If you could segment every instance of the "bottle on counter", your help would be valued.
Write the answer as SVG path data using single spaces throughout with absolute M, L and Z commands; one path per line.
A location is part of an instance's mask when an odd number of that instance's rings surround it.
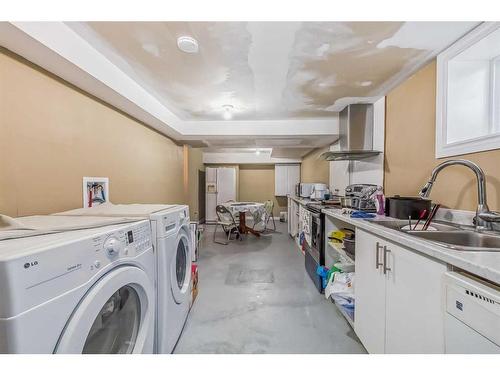
M 377 215 L 385 215 L 385 197 L 383 193 L 383 188 L 382 186 L 378 186 L 376 191 L 375 192 L 373 197 L 375 201 L 376 211 Z

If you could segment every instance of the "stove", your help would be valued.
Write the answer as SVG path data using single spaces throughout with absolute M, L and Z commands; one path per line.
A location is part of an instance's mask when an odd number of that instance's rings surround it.
M 341 208 L 341 206 L 340 199 L 336 200 L 335 199 L 333 200 L 326 200 L 308 203 L 306 204 L 306 208 L 313 212 L 320 213 L 322 209 L 335 208 Z
M 319 203 L 307 203 L 305 209 L 310 212 L 311 220 L 310 227 L 311 241 L 305 244 L 305 268 L 309 276 L 320 293 L 323 293 L 322 279 L 316 272 L 318 266 L 325 266 L 325 245 L 324 241 L 325 225 L 325 214 L 321 212 L 322 209 L 332 207 L 325 204 Z

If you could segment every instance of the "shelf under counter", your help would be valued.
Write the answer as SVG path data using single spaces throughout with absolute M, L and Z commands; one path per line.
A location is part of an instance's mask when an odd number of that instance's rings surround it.
M 343 316 L 351 327 L 354 329 L 354 320 L 348 313 L 344 308 L 344 307 L 339 304 L 331 297 L 330 296 L 330 300 L 335 306 Z
M 349 257 L 349 256 L 343 248 L 341 243 L 335 243 L 331 241 L 327 241 L 329 247 L 335 251 L 339 256 L 340 263 L 344 263 L 354 265 L 355 263 L 353 259 Z
M 333 250 L 334 250 L 337 256 L 339 262 L 346 264 L 354 265 L 355 263 L 353 259 L 349 257 L 349 255 L 344 251 L 342 243 L 338 243 L 330 241 L 327 241 L 328 247 Z M 344 317 L 350 326 L 354 329 L 354 320 L 345 309 L 330 296 L 330 300 Z

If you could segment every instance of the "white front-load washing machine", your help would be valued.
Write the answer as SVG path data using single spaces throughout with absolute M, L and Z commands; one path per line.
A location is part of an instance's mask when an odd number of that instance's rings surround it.
M 133 223 L 109 225 L 109 220 L 103 227 L 70 231 L 12 239 L 0 240 L 0 349 L 0 353 L 153 353 L 155 303 L 154 274 L 155 264 L 151 238 L 150 221 L 139 220 Z
M 158 285 L 157 304 L 157 329 L 159 333 L 157 337 L 157 347 L 159 353 L 172 353 L 181 334 L 189 312 L 191 296 L 190 284 L 191 280 L 191 236 L 188 206 L 179 205 L 167 211 L 151 214 L 151 220 L 153 233 L 156 238 L 157 248 L 157 281 Z
M 94 216 L 132 218 L 147 218 L 151 221 L 152 236 L 156 265 L 156 307 L 157 305 L 155 328 L 155 353 L 172 353 L 181 334 L 189 312 L 191 296 L 191 272 L 192 246 L 190 226 L 189 209 L 187 205 L 130 204 L 128 204 L 106 204 L 89 208 L 77 209 L 54 214 L 60 216 Z

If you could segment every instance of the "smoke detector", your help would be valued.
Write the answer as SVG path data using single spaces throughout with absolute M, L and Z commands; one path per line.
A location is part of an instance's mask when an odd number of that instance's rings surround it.
M 223 109 L 223 117 L 225 120 L 229 120 L 232 118 L 233 114 L 232 114 L 234 107 L 231 105 L 227 104 L 222 107 Z
M 197 40 L 192 37 L 188 36 L 179 36 L 177 40 L 177 45 L 180 50 L 186 53 L 188 53 L 193 54 L 198 52 L 199 48 Z

